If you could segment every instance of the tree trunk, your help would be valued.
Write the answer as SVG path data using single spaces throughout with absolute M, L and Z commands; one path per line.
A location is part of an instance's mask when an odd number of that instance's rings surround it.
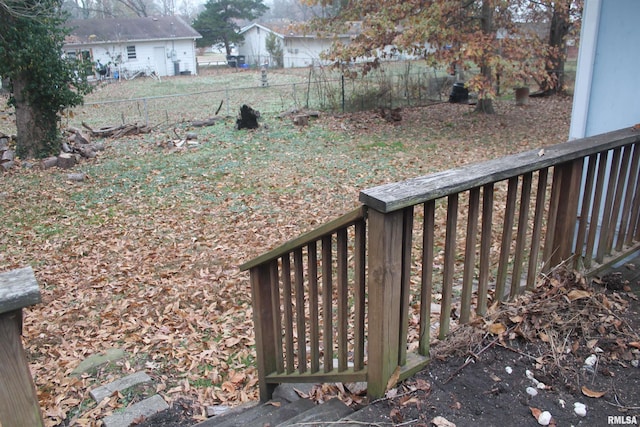
M 493 76 L 492 69 L 485 60 L 480 65 L 481 73 L 484 79 L 485 88 L 484 93 L 486 94 L 480 93 L 477 105 L 475 111 L 479 113 L 494 114 L 495 112 L 491 98 L 486 96 L 486 95 L 491 89 L 493 82 Z M 492 1 L 482 1 L 481 19 L 481 28 L 483 35 L 489 35 L 494 32 L 493 25 L 493 18 L 494 10 Z
M 566 53 L 564 45 L 566 37 L 571 27 L 569 20 L 569 6 L 566 1 L 560 4 L 554 3 L 549 35 L 549 51 L 546 63 L 546 67 L 547 78 L 541 83 L 541 90 L 546 94 L 551 94 L 560 92 L 564 90 L 564 68 Z
M 58 133 L 57 126 L 57 118 L 54 113 L 52 118 L 46 111 L 42 111 L 38 106 L 29 102 L 24 92 L 28 80 L 23 76 L 17 76 L 13 81 L 13 93 L 15 100 L 16 125 L 17 129 L 16 150 L 18 156 L 22 158 L 43 158 L 52 155 L 57 155 L 60 150 L 60 141 L 57 137 Z

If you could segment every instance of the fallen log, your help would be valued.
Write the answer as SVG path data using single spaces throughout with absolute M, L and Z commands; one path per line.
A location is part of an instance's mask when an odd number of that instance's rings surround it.
M 147 126 L 143 125 L 131 124 L 127 124 L 115 127 L 108 127 L 95 130 L 86 123 L 82 122 L 83 127 L 90 131 L 92 136 L 97 137 L 112 137 L 117 138 L 128 135 L 134 135 L 143 133 L 147 133 L 151 132 L 151 128 Z
M 204 120 L 200 120 L 192 121 L 189 126 L 196 127 L 202 127 L 211 126 L 217 123 L 218 122 L 223 120 L 223 118 L 221 117 L 212 117 Z

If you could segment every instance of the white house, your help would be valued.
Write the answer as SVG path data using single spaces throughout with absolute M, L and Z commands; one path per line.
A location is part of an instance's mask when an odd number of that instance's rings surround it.
M 640 2 L 636 0 L 588 0 L 584 3 L 576 79 L 574 89 L 573 105 L 569 138 L 576 139 L 630 127 L 640 123 L 640 75 L 637 71 L 640 67 L 640 56 L 636 54 L 640 41 L 640 27 L 637 22 L 640 15 Z M 607 175 L 611 169 L 612 161 L 610 156 L 607 166 Z M 602 211 L 597 222 L 602 223 Z M 607 194 L 602 194 L 604 201 Z
M 283 49 L 283 64 L 284 68 L 303 67 L 314 65 L 327 64 L 328 62 L 321 59 L 321 53 L 328 50 L 335 41 L 340 41 L 344 43 L 348 43 L 359 27 L 353 25 L 353 33 L 322 37 L 315 34 L 304 34 L 296 30 L 290 25 L 259 24 L 253 23 L 241 29 L 240 34 L 244 35 L 244 41 L 238 48 L 238 54 L 244 56 L 246 64 L 253 65 L 273 64 L 274 60 L 266 50 L 267 37 L 272 34 L 277 38 Z
M 182 74 L 196 74 L 197 70 L 195 40 L 203 37 L 181 18 L 177 16 L 163 16 L 161 17 L 148 17 L 72 20 L 66 24 L 73 30 L 65 42 L 63 49 L 67 55 L 81 55 L 97 64 L 108 67 L 111 74 L 136 71 L 155 72 L 161 76 L 170 76 Z
M 571 139 L 585 137 L 631 126 L 640 122 L 640 57 L 637 53 L 640 45 L 640 27 L 637 22 L 640 15 L 640 2 L 636 0 L 586 0 L 584 6 L 575 89 L 574 94 L 570 135 Z

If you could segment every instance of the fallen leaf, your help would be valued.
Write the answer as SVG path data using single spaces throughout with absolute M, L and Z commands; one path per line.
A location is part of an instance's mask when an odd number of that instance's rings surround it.
M 568 293 L 568 297 L 570 301 L 574 301 L 579 299 L 591 297 L 592 293 L 588 291 L 575 289 L 573 290 L 572 290 Z
M 586 396 L 594 398 L 599 398 L 605 395 L 607 391 L 595 391 L 590 389 L 583 385 L 582 389 L 582 393 Z
M 389 390 L 393 388 L 398 382 L 400 374 L 400 366 L 397 366 L 387 383 L 386 390 Z
M 640 349 L 640 342 L 630 342 L 628 345 L 635 348 Z
M 449 421 L 445 418 L 441 416 L 438 416 L 431 420 L 431 423 L 437 427 L 456 427 L 456 424 L 453 423 Z
M 490 333 L 495 335 L 499 335 L 505 332 L 506 328 L 504 324 L 500 323 L 494 323 L 489 326 L 488 331 Z
M 495 382 L 500 382 L 502 381 L 501 378 L 496 375 L 492 373 L 490 373 L 490 375 L 491 379 Z
M 534 407 L 530 407 L 530 410 L 533 416 L 537 421 L 539 417 L 542 412 L 540 409 Z
M 265 405 L 271 405 L 269 406 L 279 407 L 281 406 L 281 402 L 277 401 L 274 401 L 273 400 L 266 402 Z

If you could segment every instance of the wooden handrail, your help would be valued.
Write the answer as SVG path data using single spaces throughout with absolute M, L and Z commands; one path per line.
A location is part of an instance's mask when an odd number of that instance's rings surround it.
M 278 258 L 283 255 L 305 246 L 312 242 L 316 241 L 326 235 L 332 234 L 338 230 L 353 224 L 366 217 L 366 206 L 360 206 L 352 211 L 326 224 L 284 244 L 274 249 L 243 264 L 239 267 L 241 271 L 245 271 Z
M 534 286 L 538 274 L 572 257 L 574 266 L 589 269 L 592 260 L 598 263 L 640 247 L 640 131 L 632 127 L 604 134 L 360 191 L 363 206 L 242 265 L 240 270 L 250 270 L 255 321 L 257 359 L 262 399 L 270 398 L 274 385 L 280 382 L 366 380 L 369 397 L 383 397 L 392 374 L 400 367 L 400 380 L 428 364 L 434 289 L 438 289 L 440 310 L 438 336 L 442 339 L 449 333 L 455 286 L 461 286 L 460 323 L 470 322 L 473 314 L 483 316 L 491 303 L 510 298 Z M 408 334 L 409 321 L 418 327 L 417 339 L 414 329 Z M 477 300 L 472 299 L 477 276 Z M 352 312 L 347 303 L 352 296 L 354 303 Z M 346 330 L 352 316 L 351 332 Z M 418 353 L 407 352 L 413 346 Z
M 483 185 L 500 181 L 564 163 L 640 141 L 640 131 L 631 127 L 595 136 L 563 143 L 537 150 L 533 150 L 483 162 L 410 179 L 400 182 L 382 185 L 361 191 L 359 200 L 364 204 L 384 214 L 450 195 L 463 192 Z

